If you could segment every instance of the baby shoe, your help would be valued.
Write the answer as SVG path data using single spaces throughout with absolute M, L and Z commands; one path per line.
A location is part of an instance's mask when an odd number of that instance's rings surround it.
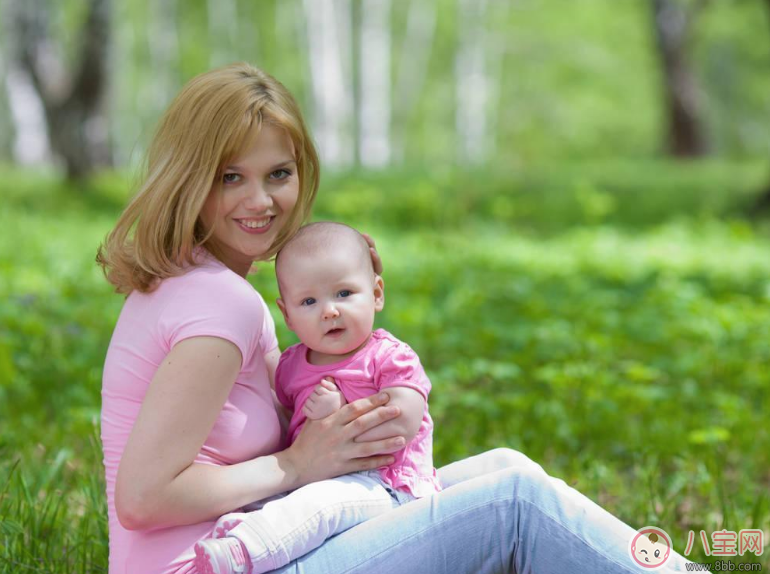
M 242 543 L 237 538 L 223 538 L 219 539 L 203 539 L 194 545 L 195 557 L 194 563 L 197 570 L 200 574 L 245 574 L 249 571 L 248 564 L 248 556 Z

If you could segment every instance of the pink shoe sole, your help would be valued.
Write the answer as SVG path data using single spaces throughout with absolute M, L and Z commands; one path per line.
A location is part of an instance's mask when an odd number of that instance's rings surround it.
M 214 530 L 213 537 L 217 539 L 225 537 L 230 531 L 240 524 L 243 520 L 239 518 L 235 517 L 231 517 L 224 521 L 218 521 L 215 526 Z
M 194 564 L 198 574 L 246 574 L 251 571 L 251 568 L 246 557 L 245 550 L 240 542 L 237 548 L 226 549 L 221 547 L 216 539 L 201 540 L 195 544 L 194 549 L 195 555 Z
M 228 533 L 242 522 L 241 520 L 229 520 L 217 526 L 214 531 L 213 537 L 217 539 L 224 538 Z
M 215 570 L 208 553 L 200 541 L 199 543 L 195 543 L 194 549 L 195 555 L 194 564 L 198 574 L 219 574 L 218 570 Z

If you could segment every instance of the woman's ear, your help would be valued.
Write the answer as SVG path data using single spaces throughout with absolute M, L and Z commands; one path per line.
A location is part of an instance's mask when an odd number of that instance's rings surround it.
M 381 311 L 384 307 L 385 298 L 384 293 L 384 282 L 381 276 L 377 275 L 375 277 L 374 289 L 375 309 L 376 313 L 377 312 Z
M 288 328 L 293 331 L 293 328 L 290 321 L 285 304 L 281 298 L 277 298 L 276 302 L 284 318 L 284 320 Z

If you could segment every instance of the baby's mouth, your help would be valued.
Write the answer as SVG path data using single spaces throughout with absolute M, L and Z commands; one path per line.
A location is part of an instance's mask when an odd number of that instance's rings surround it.
M 344 328 L 333 328 L 326 332 L 326 335 L 334 337 L 335 336 L 339 336 L 344 330 Z

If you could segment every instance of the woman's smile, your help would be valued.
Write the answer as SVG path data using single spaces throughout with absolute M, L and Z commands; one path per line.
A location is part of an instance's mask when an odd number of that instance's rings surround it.
M 268 216 L 266 217 L 250 219 L 249 218 L 235 219 L 236 223 L 247 233 L 254 234 L 260 234 L 265 233 L 270 230 L 271 225 L 275 218 L 275 216 Z

